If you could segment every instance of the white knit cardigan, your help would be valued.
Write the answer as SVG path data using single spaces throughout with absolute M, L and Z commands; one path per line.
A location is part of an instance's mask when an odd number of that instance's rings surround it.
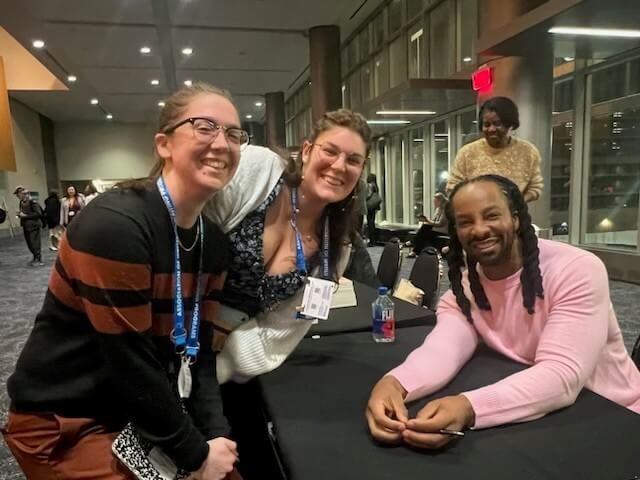
M 302 304 L 303 289 L 285 301 L 281 302 L 276 309 L 263 312 L 252 318 L 242 311 L 221 305 L 219 312 L 220 318 L 235 327 L 228 337 L 221 352 L 217 355 L 217 377 L 220 384 L 228 381 L 245 382 L 253 377 L 273 370 L 282 364 L 305 336 L 312 324 L 311 320 L 300 320 L 296 318 L 296 307 Z M 284 160 L 272 151 L 264 147 L 248 146 L 242 153 L 238 169 L 234 177 L 226 187 L 214 197 L 205 210 L 206 215 L 226 232 L 237 226 L 247 214 L 253 211 L 266 199 L 284 172 Z M 338 263 L 336 267 L 338 276 L 342 276 L 348 264 L 351 252 L 351 245 L 345 245 L 342 249 Z

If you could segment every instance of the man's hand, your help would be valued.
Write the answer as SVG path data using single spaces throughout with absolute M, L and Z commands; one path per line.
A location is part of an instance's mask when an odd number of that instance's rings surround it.
M 238 457 L 236 442 L 223 437 L 219 437 L 208 441 L 209 447 L 209 453 L 207 458 L 199 470 L 193 474 L 190 478 L 194 478 L 200 480 L 223 480 L 233 469 Z
M 402 439 L 408 444 L 417 448 L 434 449 L 439 449 L 456 437 L 438 432 L 442 429 L 457 430 L 463 430 L 474 425 L 475 421 L 475 413 L 468 399 L 463 395 L 445 397 L 429 402 L 418 414 L 415 419 L 409 420 L 406 424 L 407 429 L 402 432 Z
M 366 416 L 371 434 L 375 440 L 386 443 L 400 443 L 402 440 L 402 432 L 406 429 L 405 425 L 408 420 L 407 410 L 404 404 L 404 398 L 407 393 L 398 380 L 394 377 L 389 375 L 382 378 L 374 387 L 370 396 L 366 412 Z

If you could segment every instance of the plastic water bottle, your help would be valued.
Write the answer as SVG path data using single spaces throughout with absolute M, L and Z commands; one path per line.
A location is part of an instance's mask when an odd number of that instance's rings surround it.
M 395 342 L 395 317 L 394 304 L 388 295 L 388 289 L 385 287 L 378 287 L 378 298 L 372 303 L 373 319 L 373 330 L 372 335 L 375 342 L 382 343 Z

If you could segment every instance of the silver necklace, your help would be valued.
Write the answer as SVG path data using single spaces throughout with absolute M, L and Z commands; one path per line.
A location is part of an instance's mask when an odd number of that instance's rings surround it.
M 195 238 L 193 244 L 189 247 L 188 248 L 184 246 L 180 239 L 178 232 L 177 235 L 179 245 L 185 252 L 189 252 L 193 250 L 198 242 L 200 235 L 200 223 L 198 220 L 197 224 L 197 228 Z

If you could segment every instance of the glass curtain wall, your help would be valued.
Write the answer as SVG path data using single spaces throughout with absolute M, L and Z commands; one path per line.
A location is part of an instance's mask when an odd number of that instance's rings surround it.
M 471 109 L 462 113 L 457 116 L 457 127 L 455 148 L 456 150 L 451 158 L 455 158 L 455 153 L 463 146 L 479 138 L 480 137 L 476 113 L 476 109 Z
M 551 177 L 548 190 L 551 197 L 550 206 L 552 235 L 555 240 L 568 241 L 570 222 L 569 214 L 571 187 L 571 164 L 574 136 L 574 112 L 573 108 L 574 100 L 574 79 L 572 75 L 557 81 L 554 85 L 553 94 L 551 167 Z
M 448 177 L 449 163 L 449 152 L 450 148 L 449 141 L 450 137 L 449 132 L 449 120 L 445 119 L 432 124 L 431 127 L 431 157 L 432 175 L 431 179 L 432 190 L 432 194 L 439 192 L 446 192 L 446 186 Z
M 387 0 L 369 22 L 360 26 L 344 44 L 341 53 L 343 83 L 346 87 L 345 105 L 355 99 L 366 103 L 370 91 L 372 100 L 409 78 L 446 78 L 456 72 L 469 71 L 477 64 L 473 54 L 473 43 L 477 33 L 477 0 Z
M 424 165 L 426 161 L 424 153 L 424 135 L 425 127 L 420 127 L 410 130 L 409 135 L 410 165 L 411 176 L 410 181 L 410 193 L 411 217 L 408 223 L 413 224 L 417 223 L 417 217 L 425 212 L 424 169 Z
M 640 94 L 620 99 L 612 100 L 593 105 L 590 110 L 589 149 L 588 189 L 585 193 L 587 212 L 584 228 L 584 243 L 636 250 L 638 243 L 638 198 L 640 187 Z M 595 83 L 600 80 L 594 76 L 591 81 Z
M 391 214 L 388 220 L 393 223 L 404 224 L 404 181 L 403 177 L 404 169 L 404 149 L 405 143 L 404 138 L 404 134 L 399 134 L 392 137 L 392 147 L 389 155 L 390 171 L 390 181 L 386 183 L 389 189 L 386 193 L 390 200 Z
M 426 64 L 427 66 L 424 42 L 425 37 L 424 32 L 424 28 L 421 22 L 419 22 L 411 27 L 408 32 L 408 39 L 409 74 L 409 78 L 424 78 L 426 75 Z

